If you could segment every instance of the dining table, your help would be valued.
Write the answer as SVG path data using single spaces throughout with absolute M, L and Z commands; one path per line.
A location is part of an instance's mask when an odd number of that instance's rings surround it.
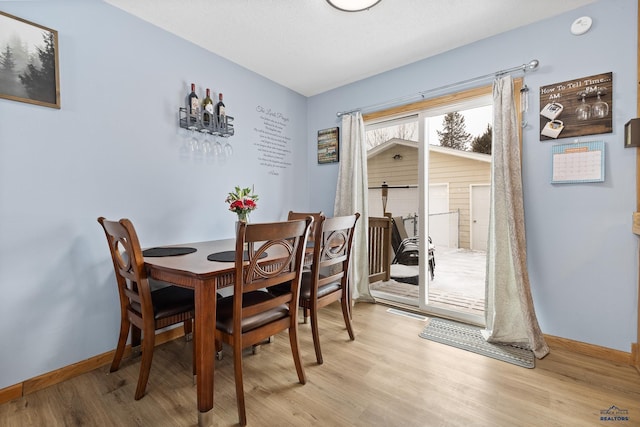
M 208 426 L 213 425 L 215 349 L 216 309 L 217 289 L 233 286 L 235 278 L 235 238 L 221 240 L 216 240 L 174 245 L 151 249 L 157 250 L 167 249 L 169 256 L 144 256 L 144 264 L 149 277 L 178 286 L 194 290 L 195 304 L 195 321 L 194 334 L 197 398 L 198 426 Z M 283 254 L 274 248 L 267 250 L 267 256 L 258 261 L 268 263 L 282 259 Z M 304 263 L 310 262 L 310 252 L 308 247 Z M 181 253 L 180 249 L 187 249 Z

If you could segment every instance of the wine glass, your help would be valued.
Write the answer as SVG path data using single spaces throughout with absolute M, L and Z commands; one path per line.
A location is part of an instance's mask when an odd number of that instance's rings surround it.
M 592 111 L 592 115 L 596 118 L 603 118 L 607 116 L 609 112 L 609 107 L 607 102 L 601 100 L 601 91 L 597 91 L 597 101 L 593 104 Z
M 210 132 L 207 129 L 203 130 L 204 135 L 204 139 L 201 145 L 201 149 L 204 154 L 207 155 L 212 152 L 212 144 L 211 140 L 212 136 Z
M 582 97 L 581 104 L 577 107 L 575 112 L 576 114 L 576 119 L 579 121 L 585 121 L 590 119 L 591 115 L 591 107 L 588 103 L 587 105 L 585 98 L 586 98 L 586 94 L 584 91 L 581 95 Z
M 191 139 L 190 137 L 189 143 L 189 147 L 192 152 L 196 152 L 199 150 L 200 142 L 199 138 L 195 132 L 192 132 Z
M 190 135 L 186 135 L 184 138 L 183 142 L 180 146 L 179 149 L 179 153 L 180 157 L 182 160 L 186 160 L 190 158 L 191 154 L 191 149 L 190 147 L 191 143 L 190 139 Z
M 213 155 L 216 157 L 220 156 L 223 152 L 223 148 L 219 140 L 219 138 L 216 134 L 214 138 L 215 139 L 215 143 L 213 144 L 212 151 Z
M 229 142 L 229 141 L 228 137 L 226 140 L 226 144 L 224 146 L 224 152 L 226 157 L 231 157 L 233 154 L 233 149 Z

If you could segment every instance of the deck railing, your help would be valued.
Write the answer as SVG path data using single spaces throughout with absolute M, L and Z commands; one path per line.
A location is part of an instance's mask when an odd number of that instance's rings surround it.
M 369 283 L 371 283 L 382 280 L 386 281 L 390 280 L 391 244 L 391 219 L 389 215 L 384 217 L 369 217 L 369 226 L 368 230 L 369 242 Z

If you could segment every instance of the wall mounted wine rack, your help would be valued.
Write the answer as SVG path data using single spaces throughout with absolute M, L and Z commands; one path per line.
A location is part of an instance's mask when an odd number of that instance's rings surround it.
M 219 120 L 216 116 L 212 116 L 210 122 L 206 125 L 201 115 L 193 116 L 188 113 L 186 107 L 179 107 L 179 127 L 197 132 L 208 133 L 219 136 L 226 137 L 234 136 L 234 127 L 233 122 L 234 118 L 230 116 L 223 116 L 223 120 Z

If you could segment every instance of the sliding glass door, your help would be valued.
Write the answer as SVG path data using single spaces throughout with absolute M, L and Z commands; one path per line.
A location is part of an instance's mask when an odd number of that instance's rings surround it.
M 423 110 L 410 116 L 398 117 L 367 124 L 370 214 L 374 216 L 390 215 L 394 224 L 392 240 L 393 249 L 390 282 L 376 283 L 371 288 L 375 297 L 414 307 L 422 311 L 480 324 L 484 323 L 484 290 L 486 229 L 483 225 L 490 182 L 491 158 L 491 112 L 490 97 L 480 97 L 459 105 L 450 105 Z M 387 194 L 387 207 L 384 213 L 381 198 L 383 186 Z

